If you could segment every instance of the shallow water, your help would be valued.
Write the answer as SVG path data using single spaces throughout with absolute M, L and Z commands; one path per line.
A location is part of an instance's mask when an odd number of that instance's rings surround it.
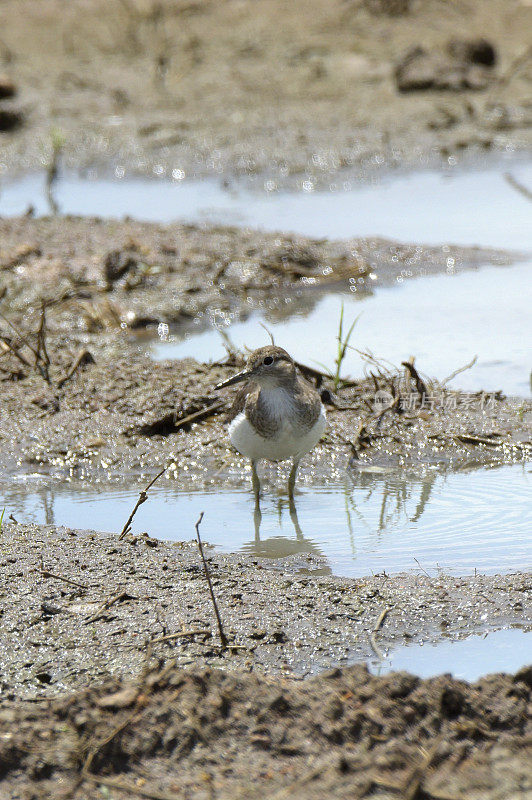
M 393 473 L 350 472 L 343 484 L 300 489 L 297 499 L 297 519 L 290 516 L 288 502 L 265 477 L 261 524 L 254 518 L 251 491 L 181 492 L 173 483 L 151 489 L 148 502 L 139 508 L 133 524 L 133 533 L 145 531 L 157 538 L 180 541 L 194 538 L 194 525 L 201 511 L 205 512 L 202 528 L 203 539 L 225 552 L 239 552 L 271 558 L 300 554 L 303 568 L 307 552 L 323 557 L 322 571 L 345 576 L 360 576 L 384 571 L 389 574 L 404 570 L 424 570 L 434 575 L 439 569 L 455 574 L 494 573 L 522 570 L 532 565 L 532 544 L 530 538 L 530 506 L 532 471 L 529 465 L 517 465 L 465 473 L 434 474 L 423 479 L 408 479 Z M 110 491 L 100 488 L 57 483 L 40 475 L 12 482 L 0 494 L 0 506 L 19 520 L 119 533 L 133 506 L 141 487 Z
M 371 183 L 358 183 L 340 179 L 332 185 L 332 191 L 314 191 L 311 180 L 303 181 L 301 192 L 276 191 L 273 183 L 265 181 L 255 190 L 217 180 L 182 180 L 184 173 L 175 171 L 179 180 L 124 178 L 120 179 L 83 178 L 71 175 L 61 176 L 55 187 L 55 198 L 61 213 L 121 218 L 126 215 L 143 220 L 162 222 L 178 220 L 231 224 L 271 230 L 291 231 L 314 237 L 343 238 L 375 235 L 394 238 L 404 242 L 478 245 L 528 251 L 532 249 L 532 207 L 530 201 L 509 184 L 505 177 L 507 169 L 525 187 L 532 188 L 532 164 L 521 161 L 502 161 L 499 165 L 477 170 L 422 171 L 403 175 L 391 174 L 375 177 Z M 0 187 L 0 215 L 24 214 L 30 204 L 38 215 L 49 213 L 44 174 L 32 174 L 13 182 L 6 181 Z
M 303 181 L 300 192 L 277 191 L 269 181 L 255 189 L 216 180 L 188 181 L 180 170 L 174 171 L 179 180 L 126 178 L 108 179 L 61 176 L 55 187 L 55 197 L 61 212 L 109 217 L 129 216 L 160 222 L 174 220 L 222 222 L 274 230 L 293 231 L 317 237 L 385 236 L 412 242 L 474 244 L 532 252 L 532 203 L 504 178 L 507 171 L 525 187 L 532 187 L 532 162 L 503 160 L 497 165 L 474 170 L 427 171 L 376 178 L 370 183 L 338 182 L 333 191 L 314 191 L 311 183 Z M 353 317 L 362 311 L 352 344 L 397 364 L 414 354 L 419 368 L 428 374 L 443 378 L 478 355 L 476 367 L 460 375 L 453 385 L 466 390 L 502 391 L 512 395 L 529 395 L 530 387 L 532 316 L 531 262 L 510 268 L 487 268 L 454 276 L 454 265 L 450 258 L 447 273 L 409 281 L 407 275 L 398 276 L 398 285 L 369 296 L 358 289 L 346 312 Z M 338 296 L 328 295 L 305 317 L 300 315 L 278 325 L 266 318 L 278 341 L 304 362 L 310 352 L 320 352 L 320 361 L 332 366 L 340 305 Z M 27 176 L 0 186 L 0 214 L 21 214 L 32 204 L 37 214 L 48 213 L 44 174 Z M 193 355 L 203 361 L 224 355 L 221 338 L 214 330 L 175 345 L 169 344 L 153 350 L 158 358 Z M 266 342 L 259 315 L 242 324 L 229 327 L 235 345 L 258 346 Z M 364 362 L 352 351 L 345 362 L 345 371 L 355 376 L 362 374 Z M 215 317 L 212 322 L 226 327 L 232 319 Z
M 404 646 L 392 651 L 381 660 L 376 659 L 369 663 L 373 673 L 382 674 L 395 670 L 405 670 L 424 678 L 450 672 L 455 678 L 471 681 L 475 681 L 483 675 L 498 672 L 513 672 L 532 662 L 532 633 L 516 628 L 511 628 L 470 636 L 458 641 L 446 640 L 431 644 Z
M 396 365 L 415 354 L 418 370 L 442 380 L 477 355 L 478 359 L 473 368 L 460 374 L 450 385 L 463 390 L 504 391 L 507 395 L 527 396 L 530 392 L 532 325 L 532 261 L 508 267 L 488 267 L 459 274 L 432 275 L 409 280 L 405 278 L 397 286 L 379 289 L 374 295 L 356 293 L 344 300 L 346 324 L 360 314 L 350 343 L 359 350 L 368 351 Z M 259 313 L 245 322 L 226 325 L 231 320 L 216 318 L 216 326 L 203 333 L 171 337 L 170 341 L 156 342 L 150 350 L 156 359 L 192 356 L 201 361 L 217 360 L 227 353 L 219 329 L 225 330 L 236 347 L 253 349 L 268 343 L 268 337 L 260 323 L 264 322 L 274 335 L 276 344 L 283 346 L 298 360 L 315 366 L 309 353 L 332 370 L 337 348 L 338 321 L 342 302 L 338 296 L 328 295 L 320 300 L 313 309 L 279 322 Z M 358 377 L 363 374 L 365 362 L 356 351 L 348 350 L 343 366 L 343 374 Z

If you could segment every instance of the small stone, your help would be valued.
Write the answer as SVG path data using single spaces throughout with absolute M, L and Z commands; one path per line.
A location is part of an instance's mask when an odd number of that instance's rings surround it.
M 267 634 L 265 630 L 261 629 L 260 630 L 256 630 L 251 632 L 249 637 L 255 640 L 260 640 L 265 638 Z
M 6 75 L 0 75 L 0 99 L 13 98 L 17 93 L 17 88 L 13 81 Z
M 15 108 L 0 108 L 0 131 L 7 132 L 15 130 L 23 125 L 24 121 L 24 114 L 19 110 Z
M 35 674 L 35 678 L 40 682 L 44 684 L 51 684 L 52 682 L 52 676 L 47 672 L 42 671 L 44 672 L 39 672 Z
M 109 695 L 106 695 L 100 698 L 96 701 L 97 705 L 102 708 L 113 708 L 115 709 L 126 708 L 132 705 L 136 700 L 138 696 L 137 688 L 130 686 Z

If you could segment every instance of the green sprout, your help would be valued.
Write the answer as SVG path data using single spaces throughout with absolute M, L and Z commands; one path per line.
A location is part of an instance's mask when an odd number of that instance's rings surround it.
M 361 315 L 357 315 L 351 324 L 348 330 L 344 337 L 344 303 L 342 302 L 341 307 L 337 339 L 338 344 L 337 355 L 335 359 L 335 369 L 334 374 L 330 372 L 326 366 L 321 364 L 329 374 L 330 377 L 333 382 L 333 388 L 335 392 L 343 384 L 344 380 L 341 375 L 342 367 L 353 331 Z

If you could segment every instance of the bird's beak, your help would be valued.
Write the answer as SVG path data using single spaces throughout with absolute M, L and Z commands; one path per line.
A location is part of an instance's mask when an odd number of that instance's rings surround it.
M 218 390 L 232 385 L 238 382 L 244 381 L 249 378 L 252 374 L 252 370 L 243 370 L 227 380 L 220 383 L 214 387 L 214 390 Z

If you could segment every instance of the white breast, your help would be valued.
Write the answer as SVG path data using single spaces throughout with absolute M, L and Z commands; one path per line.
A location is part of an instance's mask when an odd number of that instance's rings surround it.
M 322 405 L 319 417 L 311 428 L 303 434 L 295 431 L 290 424 L 285 421 L 276 436 L 271 438 L 265 438 L 258 434 L 248 420 L 244 412 L 240 413 L 232 422 L 229 428 L 230 439 L 234 447 L 241 453 L 252 460 L 266 459 L 274 461 L 297 457 L 298 458 L 307 453 L 315 446 L 325 431 L 326 425 L 325 411 Z

